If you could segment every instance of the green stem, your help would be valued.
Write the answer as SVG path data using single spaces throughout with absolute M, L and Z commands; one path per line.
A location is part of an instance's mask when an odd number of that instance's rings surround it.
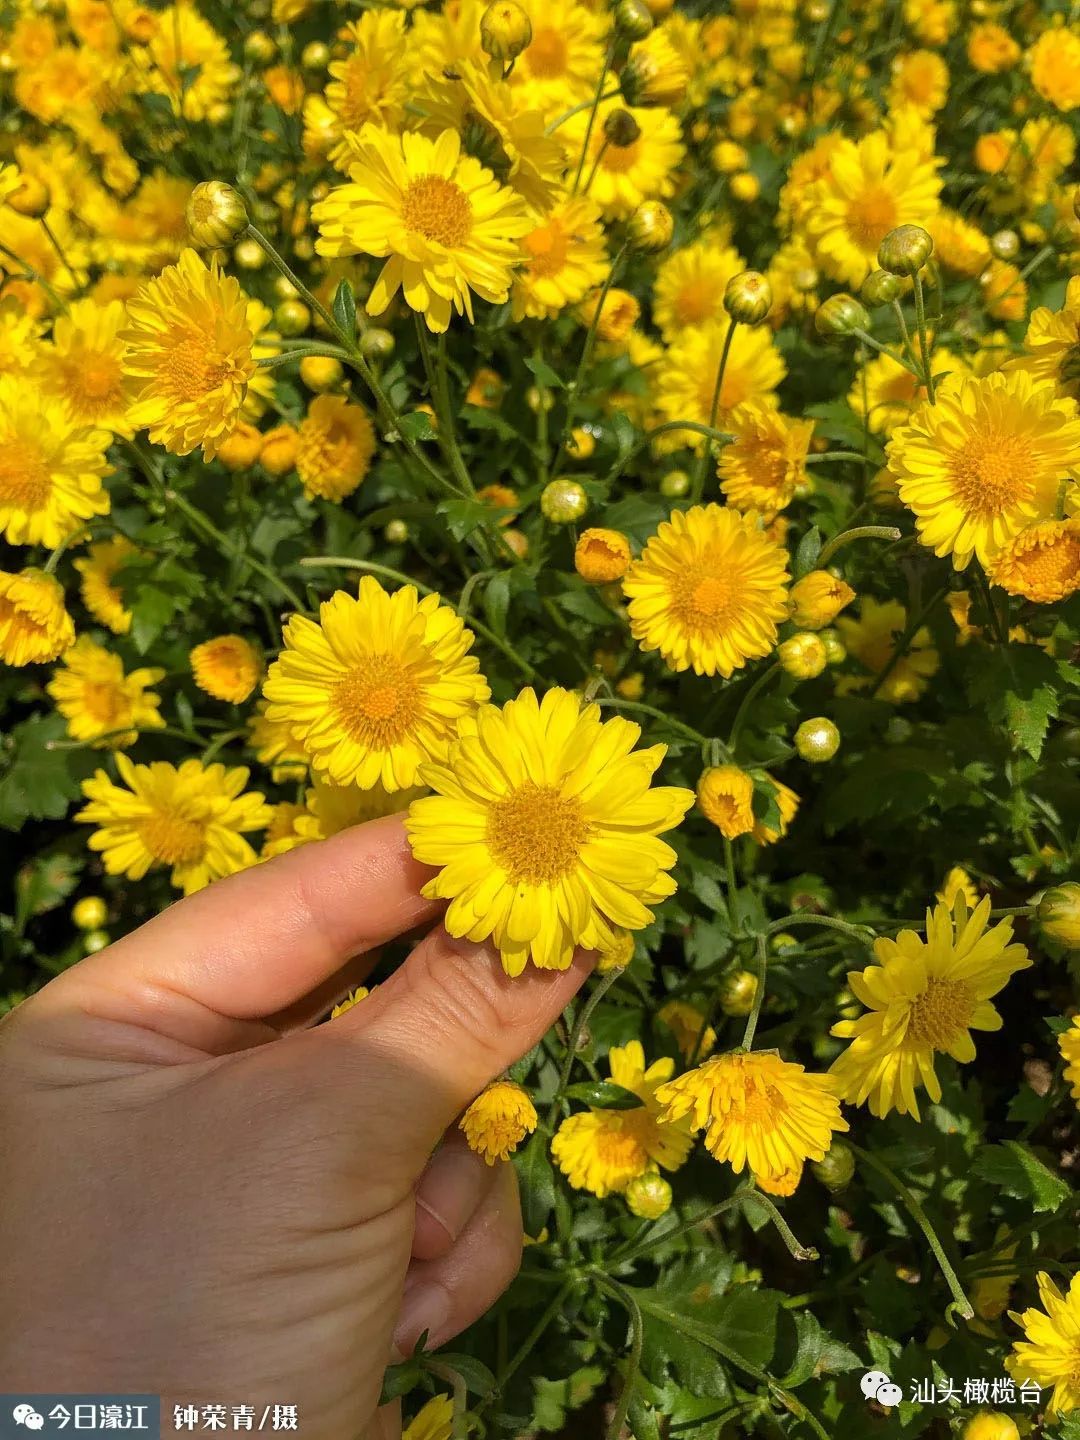
M 477 1406 L 476 1414 L 481 1413 L 501 1394 L 512 1377 L 533 1352 L 550 1325 L 561 1312 L 574 1287 L 574 1280 L 565 1280 L 541 1314 L 524 1341 L 505 1366 L 501 1368 L 497 1376 L 495 1389 Z
M 865 457 L 860 452 L 842 451 L 830 451 L 807 455 L 805 462 L 807 466 L 832 461 L 854 461 L 862 463 Z
M 913 277 L 915 310 L 924 382 L 930 402 L 935 403 L 935 390 L 931 362 L 931 349 L 928 342 L 925 309 L 925 300 L 921 275 L 917 270 Z
M 622 459 L 612 469 L 606 478 L 609 484 L 619 477 L 649 444 L 653 438 L 666 432 L 685 430 L 697 433 L 725 444 L 730 443 L 734 437 L 728 432 L 693 421 L 676 420 L 660 424 L 647 430 L 640 441 L 636 442 Z
M 767 968 L 767 944 L 765 934 L 759 933 L 755 940 L 755 947 L 757 966 L 757 985 L 751 1010 L 748 1017 L 741 1048 L 746 1051 L 751 1051 L 762 1007 L 765 992 Z
M 703 747 L 711 745 L 718 746 L 725 760 L 731 760 L 730 750 L 720 741 L 711 739 L 662 710 L 644 703 L 604 697 L 598 698 L 593 702 L 602 707 L 646 714 L 662 722 L 674 730 Z
M 770 923 L 766 928 L 765 935 L 782 932 L 801 925 L 818 926 L 838 931 L 865 945 L 871 945 L 876 937 L 870 928 L 857 926 L 831 916 L 802 912 L 795 912 Z
M 749 1185 L 744 1185 L 725 1200 L 672 1227 L 666 1227 L 652 1236 L 616 1250 L 606 1261 L 611 1266 L 620 1266 L 632 1263 L 658 1246 L 687 1234 L 741 1204 L 748 1194 L 752 1193 Z
M 576 194 L 579 188 L 605 83 L 614 55 L 614 38 L 607 47 L 602 68 L 595 92 L 590 103 L 591 107 L 571 194 Z
M 815 1261 L 820 1258 L 819 1252 L 815 1247 L 803 1245 L 796 1237 L 771 1199 L 759 1189 L 754 1189 L 747 1198 L 747 1203 L 755 1203 L 764 1208 L 792 1257 L 799 1262 Z
M 581 1039 L 588 1021 L 602 998 L 621 975 L 621 969 L 615 968 L 599 978 L 590 995 L 580 1006 L 568 1039 L 557 1090 L 548 1111 L 547 1122 L 548 1130 L 552 1128 L 568 1084 Z
M 922 383 L 924 383 L 924 375 L 920 368 L 908 362 L 906 358 L 896 354 L 893 350 L 879 342 L 866 331 L 856 328 L 851 333 L 882 355 L 886 355 L 896 363 L 913 375 Z
M 71 751 L 103 749 L 107 741 L 123 736 L 155 735 L 183 740 L 186 744 L 191 744 L 197 737 L 176 728 L 167 726 L 140 728 L 132 724 L 122 728 L 106 732 L 89 740 L 54 740 L 45 742 L 44 749 L 48 751 Z
M 917 361 L 900 300 L 896 299 L 891 303 L 897 319 L 901 335 L 904 352 L 913 365 Z
M 710 430 L 715 429 L 723 380 L 735 331 L 738 323 L 733 316 L 729 321 L 716 374 L 710 406 L 708 425 Z M 706 439 L 691 493 L 691 503 L 696 504 L 701 500 L 712 454 L 709 443 Z
M 303 613 L 306 609 L 305 603 L 290 586 L 269 567 L 249 553 L 239 553 L 226 537 L 203 512 L 189 502 L 182 494 L 171 488 L 165 488 L 164 498 L 182 512 L 188 520 L 219 546 L 224 554 L 236 554 L 254 571 L 272 584 L 285 598 L 294 610 Z
M 902 538 L 902 531 L 894 526 L 877 526 L 870 525 L 856 527 L 840 533 L 823 547 L 816 562 L 816 568 L 823 569 L 837 552 L 845 546 L 855 541 L 865 539 L 879 539 L 895 542 Z
M 963 1289 L 934 1229 L 917 1198 L 898 1176 L 876 1156 L 849 1141 L 851 1148 L 857 1157 L 873 1170 L 893 1188 L 921 1230 L 931 1249 L 953 1296 L 958 1311 L 963 1318 L 968 1319 L 974 1317 L 974 1310 Z
M 631 1291 L 609 1277 L 596 1274 L 596 1284 L 610 1295 L 626 1310 L 630 1325 L 630 1349 L 627 1357 L 626 1370 L 619 1396 L 612 1411 L 606 1431 L 606 1440 L 620 1440 L 640 1367 L 644 1336 L 644 1323 L 641 1311 Z
M 545 129 L 545 134 L 549 135 L 559 128 L 569 119 L 575 115 L 589 109 L 597 104 L 596 96 L 593 96 L 563 112 L 548 124 Z M 617 86 L 599 96 L 599 103 L 617 97 L 620 93 L 620 88 Z
M 730 752 L 735 752 L 738 739 L 753 702 L 763 690 L 783 670 L 779 662 L 775 662 L 764 670 L 752 684 L 741 702 L 735 717 L 727 744 Z
M 556 451 L 552 473 L 558 476 L 566 450 L 566 442 L 575 420 L 581 386 L 591 360 L 602 310 L 627 249 L 625 242 L 612 261 L 608 274 L 601 288 L 587 332 L 578 366 L 567 399 L 567 409 Z

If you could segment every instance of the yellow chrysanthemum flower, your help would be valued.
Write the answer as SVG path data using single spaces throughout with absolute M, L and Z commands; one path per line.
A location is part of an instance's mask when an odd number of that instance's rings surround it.
M 1028 56 L 1032 85 L 1038 94 L 1062 112 L 1068 112 L 1080 106 L 1080 37 L 1074 27 L 1062 26 L 1046 30 L 1029 50 Z
M 408 38 L 405 15 L 399 10 L 369 10 L 360 19 L 345 26 L 342 37 L 350 47 L 346 55 L 329 66 L 330 81 L 325 90 L 325 104 L 331 115 L 329 160 L 346 171 L 353 158 L 345 136 L 359 132 L 368 121 L 391 130 L 401 121 L 409 94 Z
M 1021 1313 L 1010 1312 L 1010 1319 L 1024 1330 L 1024 1339 L 1014 1342 L 1012 1353 L 1004 1360 L 1006 1371 L 1021 1385 L 1031 1382 L 1043 1387 L 1052 1387 L 1052 1396 L 1045 1412 L 1048 1420 L 1080 1408 L 1080 1373 L 1077 1366 L 1077 1357 L 1080 1352 L 1080 1273 L 1072 1277 L 1067 1293 L 1063 1295 L 1048 1273 L 1041 1272 L 1036 1276 L 1042 1310 L 1032 1307 Z
M 165 723 L 159 713 L 160 698 L 147 690 L 162 679 L 166 672 L 156 667 L 139 668 L 126 675 L 121 658 L 83 634 L 66 653 L 46 689 L 67 722 L 67 732 L 75 740 L 95 742 L 108 735 L 106 743 L 117 749 L 134 744 L 139 730 L 161 729 Z
M 690 1002 L 674 999 L 664 1003 L 657 1012 L 657 1019 L 670 1030 L 682 1055 L 687 1062 L 706 1059 L 715 1048 L 717 1036 L 712 1026 L 707 1024 L 707 1016 Z
M 857 287 L 875 266 L 878 248 L 887 233 L 901 224 L 927 224 L 937 210 L 940 185 L 937 162 L 922 155 L 917 149 L 893 147 L 884 131 L 875 131 L 857 141 L 844 138 L 831 149 L 827 173 L 815 184 L 804 221 L 822 267 L 839 282 Z
M 36 569 L 28 569 L 15 574 L 0 571 L 0 659 L 14 668 L 58 659 L 75 641 L 74 625 L 65 608 L 63 589 L 53 576 Z
M 709 1058 L 703 1064 L 662 1086 L 656 1097 L 664 1108 L 664 1121 L 677 1123 L 688 1117 L 692 1132 L 704 1131 L 704 1143 L 716 1160 L 729 1163 L 737 1174 L 749 1167 L 754 1176 L 768 1183 L 800 1169 L 805 1159 L 820 1160 L 831 1144 L 833 1133 L 849 1129 L 840 1112 L 837 1088 L 828 1075 L 808 1073 L 802 1065 L 782 1060 L 776 1052 L 734 1052 Z
M 420 599 L 411 585 L 390 595 L 370 576 L 362 577 L 357 599 L 340 590 L 320 607 L 319 623 L 293 615 L 284 629 L 284 650 L 271 667 L 264 688 L 268 721 L 287 725 L 317 770 L 340 785 L 355 784 L 367 789 L 380 782 L 391 792 L 414 785 L 420 765 L 430 759 L 444 760 L 460 720 L 489 698 L 490 691 L 470 650 L 474 636 L 436 594 Z
M 968 872 L 961 866 L 954 866 L 948 871 L 940 891 L 936 892 L 936 899 L 951 911 L 957 896 L 962 896 L 969 910 L 973 910 L 979 903 L 979 894 Z
M 139 880 L 153 867 L 169 866 L 171 884 L 188 895 L 214 880 L 252 866 L 258 858 L 244 834 L 267 827 L 272 813 L 261 792 L 243 792 L 250 773 L 245 767 L 227 769 L 221 764 L 206 766 L 192 758 L 177 767 L 164 761 L 138 766 L 122 753 L 115 760 L 123 785 L 117 785 L 101 769 L 81 786 L 88 803 L 73 818 L 98 827 L 88 841 L 90 849 L 101 852 L 106 873 Z
M 248 740 L 257 760 L 270 769 L 271 779 L 276 784 L 284 784 L 293 781 L 301 781 L 307 776 L 308 764 L 306 753 L 293 737 L 289 726 L 279 721 L 272 721 L 267 718 L 265 700 L 260 700 L 248 720 Z
M 1075 276 L 1068 281 L 1065 300 L 1060 310 L 1056 312 L 1042 306 L 1032 312 L 1024 342 L 1026 353 L 1008 361 L 1004 368 L 1008 370 L 1023 369 L 1040 382 L 1047 382 L 1055 386 L 1059 394 L 1080 400 L 1080 276 Z
M 935 1072 L 935 1055 L 944 1052 L 960 1063 L 970 1063 L 976 1054 L 970 1031 L 1000 1029 L 1002 1019 L 990 1001 L 1015 973 L 1032 965 L 1024 945 L 1012 942 L 1012 921 L 1006 920 L 987 930 L 991 904 L 987 896 L 970 912 L 962 892 L 956 895 L 952 909 L 940 904 L 926 916 L 926 938 L 911 930 L 901 931 L 896 939 L 878 938 L 873 945 L 878 964 L 847 975 L 848 986 L 869 1012 L 855 1020 L 843 1020 L 833 1026 L 832 1035 L 853 1041 L 831 1066 L 844 1099 L 856 1104 L 868 1103 L 872 1114 L 881 1117 L 893 1110 L 920 1118 L 916 1090 L 924 1087 L 933 1103 L 939 1103 L 942 1091 Z
M 1071 1089 L 1072 1098 L 1080 1105 L 1080 1016 L 1074 1016 L 1071 1027 L 1058 1035 L 1058 1046 L 1064 1065 L 1063 1077 Z
M 46 394 L 65 401 L 75 423 L 107 430 L 126 437 L 131 433 L 127 412 L 131 396 L 131 384 L 123 369 L 124 345 L 119 335 L 125 321 L 125 307 L 118 299 L 101 306 L 90 299 L 73 302 L 65 314 L 57 316 L 53 324 L 52 344 L 40 348 L 38 369 Z
M 334 1005 L 331 1011 L 330 1019 L 335 1019 L 346 1013 L 362 1001 L 367 998 L 370 993 L 368 987 L 360 986 L 351 990 L 343 1000 Z
M 708 768 L 702 773 L 697 786 L 697 806 L 708 820 L 717 827 L 726 839 L 734 839 L 751 831 L 755 822 L 752 805 L 754 790 L 753 778 L 738 766 L 727 764 Z
M 525 262 L 515 276 L 512 293 L 513 318 L 518 321 L 524 318 L 548 318 L 577 303 L 602 284 L 608 273 L 609 265 L 598 209 L 593 201 L 583 196 L 560 198 L 522 239 Z
M 875 693 L 882 699 L 893 704 L 912 702 L 923 694 L 930 678 L 937 672 L 941 661 L 928 628 L 920 627 L 911 639 L 905 654 L 894 664 L 893 659 L 899 640 L 908 625 L 905 606 L 895 601 L 880 602 L 868 595 L 861 599 L 859 617 L 840 616 L 836 623 L 846 650 L 876 677 L 889 667 L 888 674 Z M 873 687 L 873 681 L 866 677 L 845 677 L 838 685 L 838 693 L 849 693 Z
M 628 145 L 617 145 L 609 142 L 604 129 L 604 120 L 615 111 L 628 109 L 622 101 L 613 99 L 602 103 L 598 108 L 585 155 L 584 178 L 592 177 L 587 193 L 599 206 L 606 219 L 626 219 L 646 198 L 669 198 L 674 192 L 678 169 L 685 154 L 679 121 L 670 111 L 661 108 L 631 107 L 628 111 L 641 133 Z M 568 164 L 575 172 L 589 125 L 589 111 L 582 111 L 568 119 L 556 132 L 564 146 Z
M 248 383 L 255 371 L 246 299 L 235 278 L 224 276 L 214 261 L 209 269 L 193 249 L 185 249 L 177 263 L 143 285 L 128 305 L 129 328 L 121 335 L 128 347 L 124 362 L 125 372 L 137 382 L 136 395 L 127 417 L 134 428 L 148 428 L 151 441 L 178 455 L 187 455 L 201 445 L 205 459 L 213 459 L 219 445 L 239 421 Z
M 36 362 L 39 346 L 38 338 L 41 325 L 34 315 L 14 305 L 2 304 L 0 308 L 0 376 L 24 373 Z
M 169 100 L 175 113 L 191 121 L 205 120 L 216 107 L 228 101 L 240 77 L 240 70 L 230 59 L 229 46 L 192 3 L 178 3 L 154 14 L 156 20 L 144 51 L 135 47 L 140 78 L 139 87 L 142 92 L 163 95 Z
M 117 535 L 90 545 L 85 555 L 74 560 L 74 566 L 82 575 L 80 593 L 83 604 L 95 619 L 115 634 L 122 635 L 129 633 L 133 615 L 125 607 L 120 589 L 113 584 L 114 577 L 127 561 L 138 553 L 136 547 L 125 536 Z
M 656 381 L 656 404 L 665 419 L 709 424 L 712 418 L 712 402 L 728 324 L 709 323 L 686 331 L 672 343 Z M 735 407 L 752 400 L 769 401 L 788 370 L 766 327 L 736 327 L 726 361 L 716 414 L 717 422 L 721 424 Z M 700 451 L 705 442 L 702 436 L 688 431 L 679 435 L 679 443 Z
M 435 142 L 420 134 L 390 135 L 369 125 L 350 139 L 352 183 L 337 188 L 311 212 L 321 231 L 316 248 L 321 255 L 344 256 L 362 253 L 387 258 L 368 298 L 367 312 L 382 315 L 400 288 L 410 308 L 423 314 L 430 330 L 444 332 L 454 311 L 473 318 L 472 291 L 493 304 L 507 300 L 514 265 L 521 256 L 517 240 L 532 227 L 522 197 L 502 185 L 475 159 L 462 153 L 459 135 L 447 130 Z
M 726 422 L 735 439 L 723 448 L 717 466 L 721 489 L 728 502 L 739 510 L 757 512 L 768 521 L 790 504 L 800 486 L 808 482 L 806 460 L 814 427 L 814 420 L 797 420 L 784 416 L 765 402 L 755 401 L 739 407 Z
M 1019 45 L 1002 25 L 993 21 L 985 21 L 971 27 L 968 34 L 967 47 L 968 60 L 974 70 L 984 74 L 997 74 L 1012 68 L 1020 60 L 1021 51 Z
M 766 537 L 753 519 L 731 508 L 710 505 L 674 512 L 669 522 L 663 522 L 623 581 L 632 633 L 644 651 L 658 650 L 673 671 L 692 669 L 698 674 L 729 676 L 740 667 L 771 652 L 777 640 L 777 626 L 787 613 L 787 553 Z
M 325 394 L 315 397 L 299 427 L 296 469 L 307 499 L 321 498 L 339 502 L 355 491 L 367 474 L 376 448 L 375 429 L 365 409 L 340 396 Z
M 1062 521 L 1048 520 L 1029 526 L 1020 532 L 998 556 L 988 572 L 992 581 L 1008 592 L 1039 604 L 1051 604 L 1064 599 L 1080 590 L 1080 518 Z
M 982 230 L 952 210 L 942 208 L 926 227 L 933 237 L 935 258 L 947 269 L 970 278 L 975 278 L 985 269 L 991 258 L 990 242 Z
M 551 1145 L 552 1156 L 573 1187 L 589 1191 L 599 1198 L 624 1191 L 631 1181 L 657 1166 L 673 1172 L 686 1161 L 692 1145 L 688 1124 L 665 1125 L 656 1092 L 675 1072 L 672 1058 L 660 1058 L 646 1069 L 643 1046 L 636 1040 L 623 1047 L 612 1047 L 607 1057 L 612 1081 L 641 1098 L 642 1106 L 625 1110 L 594 1108 L 568 1117 L 560 1125 Z
M 769 782 L 773 789 L 779 815 L 778 827 L 774 828 L 757 819 L 751 832 L 751 837 L 754 842 L 761 845 L 773 844 L 785 836 L 797 813 L 800 801 L 798 795 L 786 785 L 769 776 Z
M 263 859 L 296 848 L 301 845 L 328 838 L 344 830 L 371 820 L 406 811 L 413 800 L 429 793 L 424 785 L 389 792 L 379 783 L 365 790 L 354 784 L 339 786 L 316 775 L 306 792 L 304 805 L 289 806 L 290 813 L 276 833 L 268 832 L 262 853 Z
M 912 372 L 888 354 L 879 354 L 866 361 L 856 374 L 848 395 L 848 403 L 858 416 L 866 415 L 869 429 L 875 433 L 889 435 L 894 428 L 907 420 L 915 406 L 926 398 L 926 389 Z M 964 362 L 942 347 L 936 346 L 932 356 L 932 373 L 937 377 L 966 370 Z
M 652 301 L 653 318 L 667 343 L 675 342 L 687 329 L 713 322 L 727 324 L 727 318 L 723 306 L 724 291 L 729 280 L 747 269 L 746 263 L 736 250 L 719 236 L 707 236 L 666 256 L 657 269 Z
M 259 683 L 263 667 L 261 655 L 246 637 L 234 634 L 226 634 L 209 639 L 191 650 L 189 658 L 196 685 L 206 694 L 217 699 L 236 704 L 246 701 Z
M 1053 517 L 1062 479 L 1080 477 L 1080 426 L 1075 401 L 1057 397 L 1049 386 L 1037 384 L 1027 373 L 1017 371 L 980 377 L 952 376 L 939 387 L 935 405 L 925 401 L 906 424 L 895 431 L 887 450 L 889 469 L 896 477 L 901 501 L 915 513 L 920 540 L 939 556 L 952 555 L 955 569 L 965 569 L 974 554 L 984 566 L 993 561 L 1018 533 L 1032 523 Z
M 111 438 L 108 432 L 77 423 L 63 402 L 44 395 L 30 377 L 0 376 L 0 531 L 10 544 L 55 547 L 75 534 L 87 520 L 109 513 L 109 497 L 102 487 L 102 477 L 111 472 L 105 455 Z
M 594 94 L 603 61 L 603 44 L 609 21 L 603 13 L 575 0 L 523 0 L 523 8 L 529 16 L 532 30 L 531 40 L 517 59 L 509 79 L 512 87 L 519 94 L 521 109 L 539 111 L 549 118 Z
M 526 1136 L 535 1130 L 538 1118 L 533 1102 L 521 1086 L 507 1080 L 498 1080 L 487 1086 L 465 1111 L 459 1123 L 470 1149 L 483 1157 L 489 1166 L 508 1158 Z
M 943 107 L 948 96 L 949 82 L 948 66 L 940 55 L 931 50 L 916 50 L 898 54 L 892 63 L 892 74 L 888 91 L 888 104 L 894 108 L 909 104 L 920 114 L 928 117 Z
M 615 938 L 612 927 L 638 931 L 653 920 L 652 907 L 675 892 L 675 883 L 668 873 L 677 856 L 658 836 L 679 824 L 693 799 L 692 792 L 672 787 L 649 788 L 651 780 L 667 749 L 660 744 L 631 754 L 641 729 L 618 716 L 602 723 L 599 708 L 562 689 L 550 689 L 540 702 L 530 688 L 500 709 L 488 705 L 463 720 L 445 763 L 422 765 L 419 776 L 438 793 L 413 804 L 406 826 L 414 854 L 423 863 L 443 867 L 422 893 L 451 902 L 443 920 L 449 933 L 476 941 L 493 938 L 508 974 L 519 975 L 530 958 L 539 968 L 568 968 L 576 947 L 611 949 Z

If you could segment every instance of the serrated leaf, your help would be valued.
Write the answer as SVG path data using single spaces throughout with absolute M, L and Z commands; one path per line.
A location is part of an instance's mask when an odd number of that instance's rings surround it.
M 558 389 L 565 388 L 564 381 L 545 361 L 536 357 L 526 357 L 524 363 L 540 384 L 551 389 Z
M 8 768 L 0 781 L 0 827 L 16 831 L 29 819 L 58 819 L 65 816 L 71 802 L 81 797 L 81 781 L 93 770 L 95 762 L 91 752 L 83 750 L 49 749 L 51 742 L 66 740 L 66 729 L 63 717 L 54 712 L 47 715 L 35 715 L 15 728 L 10 736 L 11 747 L 6 756 Z
M 131 635 L 136 648 L 140 655 L 145 655 L 158 637 L 175 616 L 180 606 L 180 597 L 151 585 L 144 584 L 140 586 L 131 607 L 132 615 Z
M 458 498 L 443 501 L 438 505 L 436 513 L 444 517 L 448 528 L 455 539 L 462 540 L 475 530 L 490 524 L 492 517 L 492 509 L 480 501 Z
M 1016 1141 L 1007 1141 L 1003 1143 L 983 1148 L 975 1157 L 973 1168 L 977 1175 L 1006 1194 L 1029 1203 L 1036 1212 L 1056 1210 L 1070 1195 L 1070 1187 L 1026 1146 Z
M 550 1433 L 564 1429 L 568 1412 L 578 1409 L 586 1403 L 607 1378 L 607 1372 L 599 1366 L 589 1365 L 580 1368 L 565 1379 L 554 1380 L 541 1377 L 533 1377 L 534 1397 L 533 1424 L 537 1430 Z
M 61 852 L 53 854 L 41 854 L 19 870 L 15 880 L 16 902 L 16 926 L 21 931 L 31 917 L 41 915 L 58 906 L 74 890 L 83 867 L 81 860 Z
M 414 410 L 407 413 L 401 414 L 397 422 L 397 429 L 405 438 L 413 442 L 417 442 L 433 440 L 437 436 L 430 417 L 427 411 L 421 410 Z
M 567 1087 L 565 1093 L 568 1098 L 578 1100 L 594 1108 L 624 1110 L 640 1108 L 644 1103 L 638 1095 L 611 1081 L 586 1081 Z

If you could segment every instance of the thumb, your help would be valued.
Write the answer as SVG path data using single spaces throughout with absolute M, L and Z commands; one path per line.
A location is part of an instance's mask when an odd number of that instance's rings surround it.
M 441 924 L 427 936 L 398 970 L 366 1000 L 323 1029 L 346 1044 L 345 1067 L 354 1069 L 362 1095 L 377 1089 L 380 1103 L 376 1111 L 385 1127 L 387 1145 L 406 1152 L 407 1162 L 420 1171 L 441 1135 L 482 1089 L 536 1044 L 569 1003 L 593 968 L 596 956 L 590 952 L 579 952 L 570 968 L 562 972 L 529 968 L 515 979 L 506 975 L 494 946 L 453 939 Z

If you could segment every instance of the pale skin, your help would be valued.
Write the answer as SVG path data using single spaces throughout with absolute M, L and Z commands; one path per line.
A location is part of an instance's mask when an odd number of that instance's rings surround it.
M 491 948 L 450 939 L 438 919 L 441 907 L 418 894 L 431 872 L 411 859 L 400 818 L 391 816 L 295 851 L 179 902 L 137 931 L 55 979 L 0 1022 L 0 1367 L 8 1391 L 147 1392 L 163 1396 L 163 1425 L 175 1404 L 295 1404 L 305 1438 L 395 1440 L 402 1430 L 398 1405 L 377 1408 L 384 1368 L 429 1331 L 428 1349 L 450 1340 L 491 1307 L 518 1269 L 523 1234 L 514 1173 L 508 1162 L 489 1167 L 465 1147 L 456 1119 L 482 1088 L 536 1043 L 571 999 L 591 967 L 584 955 L 566 973 L 529 971 L 511 982 Z M 404 964 L 366 999 L 326 1025 L 314 1023 L 374 966 L 379 945 L 419 928 L 421 937 Z

